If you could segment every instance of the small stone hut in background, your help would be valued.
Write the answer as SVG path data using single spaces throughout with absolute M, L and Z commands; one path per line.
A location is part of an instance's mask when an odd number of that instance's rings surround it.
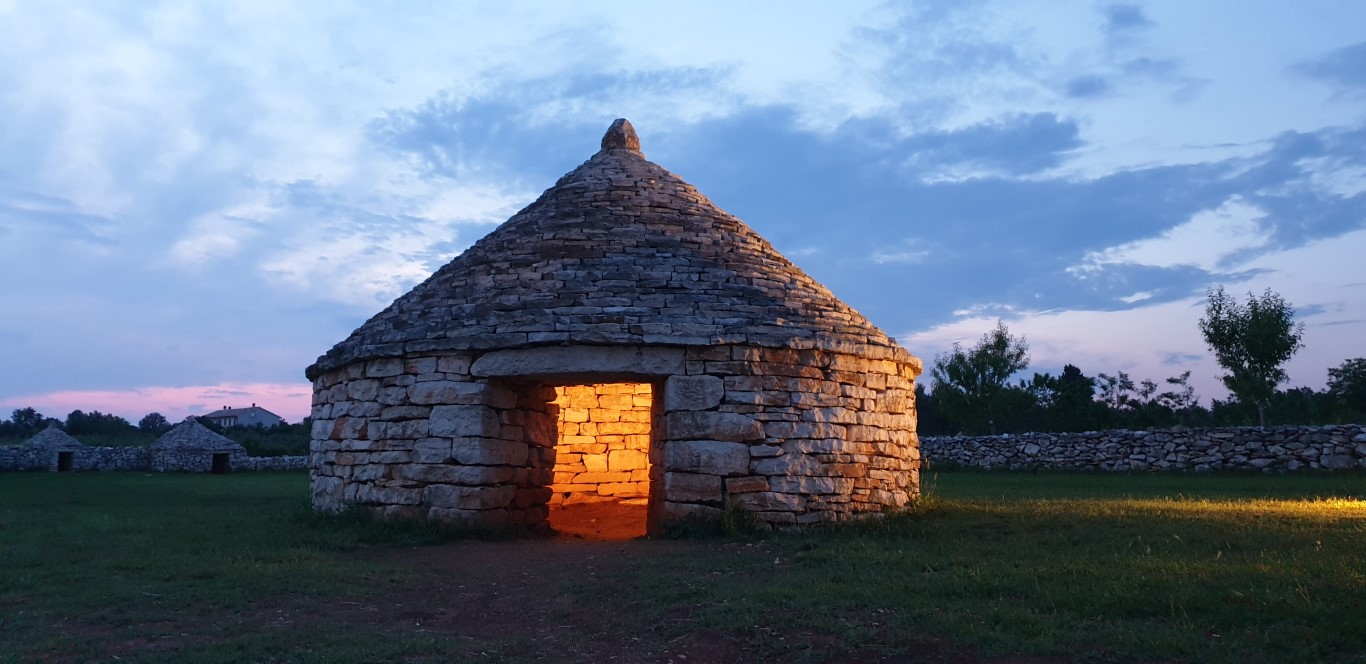
M 192 472 L 221 474 L 231 472 L 233 467 L 242 465 L 247 456 L 245 449 L 238 443 L 207 428 L 191 415 L 154 441 L 150 447 L 152 469 L 158 472 Z
M 90 448 L 84 445 L 61 429 L 56 424 L 52 424 L 26 441 L 21 452 L 26 457 L 33 468 L 61 472 L 69 472 L 85 469 L 89 464 L 89 456 Z
M 310 464 L 312 503 L 321 510 L 363 505 L 383 515 L 489 525 L 545 524 L 555 505 L 599 500 L 640 505 L 650 533 L 677 519 L 717 516 L 729 505 L 778 528 L 837 521 L 904 506 L 918 494 L 920 465 L 913 388 L 922 363 L 778 253 L 769 243 L 678 177 L 644 158 L 631 124 L 618 119 L 608 131 L 599 151 L 528 206 L 352 333 L 306 370 L 314 386 Z

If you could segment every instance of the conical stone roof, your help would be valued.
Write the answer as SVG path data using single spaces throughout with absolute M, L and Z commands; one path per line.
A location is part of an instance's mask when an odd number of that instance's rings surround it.
M 153 448 L 168 448 L 187 449 L 214 452 L 227 452 L 244 451 L 243 447 L 238 443 L 207 428 L 191 415 L 151 443 Z
M 889 337 L 790 262 L 743 222 L 718 207 L 679 177 L 644 158 L 632 126 L 618 119 L 603 138 L 601 151 L 562 178 L 536 200 L 371 319 L 307 368 L 309 378 L 359 360 L 441 350 L 517 348 L 541 345 L 578 344 L 701 345 L 730 344 L 834 350 L 881 358 L 916 361 Z
M 51 424 L 47 428 L 25 441 L 24 446 L 31 448 L 66 450 L 70 450 L 85 447 L 79 441 L 62 430 L 55 424 Z

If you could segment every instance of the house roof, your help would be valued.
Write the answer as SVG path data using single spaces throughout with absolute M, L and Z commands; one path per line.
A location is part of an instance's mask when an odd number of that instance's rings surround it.
M 254 406 L 243 408 L 225 408 L 205 414 L 204 417 L 211 418 L 234 417 L 246 417 L 253 413 L 259 414 L 263 413 L 274 417 L 280 419 L 278 415 L 261 407 L 252 405 Z
M 84 445 L 61 429 L 55 424 L 50 424 L 47 428 L 25 441 L 24 446 L 32 448 L 67 449 L 83 448 Z
M 151 443 L 153 448 L 165 448 L 169 447 L 219 452 L 225 452 L 246 451 L 241 445 L 230 439 L 214 432 L 199 422 L 195 417 L 190 416 Z
M 429 351 L 508 348 L 564 344 L 709 345 L 725 343 L 771 347 L 820 348 L 911 362 L 918 361 L 872 324 L 789 261 L 742 221 L 721 209 L 685 181 L 642 156 L 634 129 L 626 120 L 617 120 L 604 136 L 600 152 L 562 178 L 533 202 L 339 342 L 306 371 L 310 378 L 358 360 Z

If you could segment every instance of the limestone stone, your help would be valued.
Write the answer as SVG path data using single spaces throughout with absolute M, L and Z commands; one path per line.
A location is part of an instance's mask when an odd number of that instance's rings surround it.
M 426 487 L 422 501 L 434 507 L 474 510 L 484 510 L 509 507 L 517 493 L 517 487 L 512 485 L 490 486 L 460 486 L 440 484 L 434 484 Z
M 667 434 L 673 440 L 713 440 L 733 442 L 742 442 L 761 439 L 764 435 L 764 428 L 760 423 L 745 415 L 733 413 L 706 411 L 682 411 L 666 414 Z
M 553 346 L 523 349 L 491 351 L 480 356 L 471 367 L 472 376 L 484 377 L 547 376 L 585 374 L 671 375 L 683 372 L 683 353 L 680 349 L 639 346 L 616 347 L 612 346 L 583 346 L 567 347 Z
M 461 438 L 452 442 L 452 455 L 456 462 L 463 464 L 520 466 L 526 463 L 529 451 L 527 443 L 485 438 Z
M 496 411 L 489 407 L 476 405 L 442 405 L 433 407 L 430 416 L 431 435 L 448 437 L 467 436 L 496 436 L 499 428 L 499 419 Z
M 429 381 L 415 384 L 408 388 L 408 395 L 412 403 L 420 405 L 469 405 L 482 403 L 485 384 L 470 382 L 439 381 Z
M 767 491 L 769 488 L 769 478 L 765 476 L 747 476 L 745 477 L 733 477 L 725 479 L 724 483 L 725 491 L 729 495 L 759 491 Z
M 663 474 L 665 494 L 675 501 L 688 502 L 713 502 L 721 500 L 723 483 L 721 477 L 714 475 L 679 472 L 667 472 Z
M 698 410 L 708 410 L 714 408 L 720 404 L 725 393 L 724 385 L 720 377 L 707 375 L 695 376 L 674 375 L 668 378 L 664 385 L 665 409 L 669 411 Z
M 672 441 L 666 446 L 665 459 L 665 469 L 672 471 L 691 471 L 723 476 L 748 474 L 750 461 L 749 446 L 741 443 L 718 441 Z

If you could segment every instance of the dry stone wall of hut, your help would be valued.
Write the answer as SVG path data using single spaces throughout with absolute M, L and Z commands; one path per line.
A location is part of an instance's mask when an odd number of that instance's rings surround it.
M 317 508 L 335 510 L 351 505 L 369 506 L 381 514 L 491 525 L 535 524 L 545 520 L 555 487 L 559 417 L 554 384 L 576 373 L 616 374 L 653 385 L 652 411 L 655 422 L 649 447 L 652 520 L 719 516 L 728 503 L 754 514 L 764 524 L 787 526 L 836 521 L 908 504 L 919 489 L 919 457 L 914 430 L 913 381 L 919 365 L 813 349 L 803 350 L 714 345 L 710 347 L 614 347 L 548 348 L 376 359 L 325 372 L 315 379 L 312 443 L 313 501 Z M 580 456 L 574 447 L 563 447 L 567 455 Z
M 1041 469 L 1116 472 L 1209 471 L 1247 471 L 1276 472 L 1366 470 L 1366 425 L 1341 425 L 1337 426 L 1304 426 L 1215 428 L 1151 431 L 1114 430 L 1079 433 L 1037 433 L 1016 435 L 971 437 L 920 437 L 921 451 L 930 467 L 937 465 L 992 469 Z

